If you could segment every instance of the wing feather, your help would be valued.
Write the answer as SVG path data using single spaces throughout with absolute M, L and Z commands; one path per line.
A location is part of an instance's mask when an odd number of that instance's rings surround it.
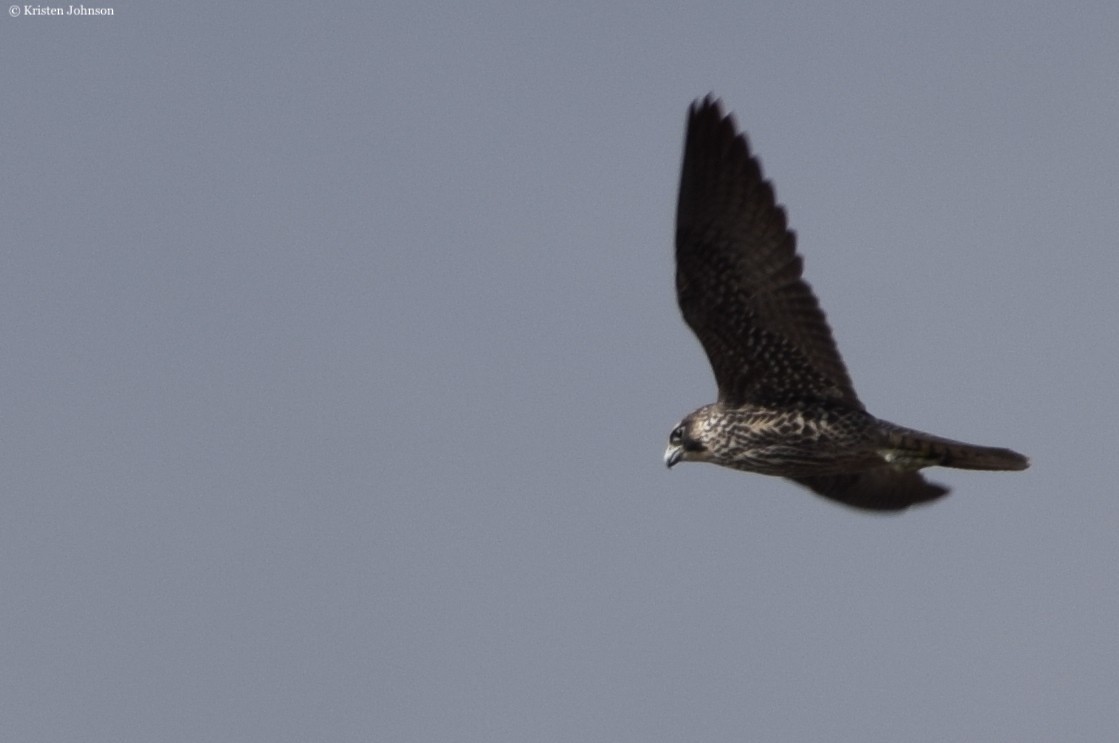
M 897 511 L 940 498 L 948 493 L 948 489 L 938 484 L 930 483 L 918 472 L 898 470 L 888 465 L 856 473 L 789 478 L 826 498 L 857 509 L 877 511 Z
M 716 377 L 720 401 L 731 404 L 756 403 L 785 403 L 801 399 L 833 399 L 861 408 L 823 313 L 808 284 L 802 278 L 803 261 L 796 252 L 795 235 L 788 227 L 784 209 L 776 203 L 772 184 L 764 179 L 759 161 L 751 154 L 746 137 L 737 132 L 732 116 L 723 115 L 719 101 L 709 97 L 693 104 L 689 111 L 677 215 L 676 249 L 678 302 L 684 317 L 703 345 Z

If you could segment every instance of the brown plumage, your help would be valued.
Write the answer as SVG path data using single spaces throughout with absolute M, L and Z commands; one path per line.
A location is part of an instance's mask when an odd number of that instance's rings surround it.
M 893 511 L 943 496 L 948 489 L 927 482 L 917 470 L 932 465 L 985 470 L 1019 470 L 1028 467 L 1028 459 L 1010 450 L 976 446 L 934 436 L 879 420 L 866 412 L 858 398 L 814 294 L 802 277 L 802 259 L 796 252 L 795 237 L 746 140 L 717 101 L 709 97 L 693 104 L 689 111 L 677 213 L 676 252 L 676 284 L 681 314 L 700 340 L 713 369 L 718 387 L 718 401 L 689 414 L 673 431 L 664 457 L 669 468 L 680 461 L 705 461 L 737 469 L 787 477 L 825 497 L 856 508 Z

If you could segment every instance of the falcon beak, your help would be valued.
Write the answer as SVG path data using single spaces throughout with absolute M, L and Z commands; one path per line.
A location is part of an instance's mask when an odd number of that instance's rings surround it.
M 670 444 L 666 449 L 664 455 L 664 459 L 666 466 L 670 469 L 680 461 L 682 460 L 685 452 L 684 447 L 680 445 L 674 445 Z

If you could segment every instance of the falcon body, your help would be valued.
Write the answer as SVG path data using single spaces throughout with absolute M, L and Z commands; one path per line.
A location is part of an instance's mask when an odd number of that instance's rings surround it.
M 719 102 L 709 97 L 690 107 L 677 213 L 676 249 L 678 301 L 683 315 L 705 349 L 718 383 L 719 400 L 686 416 L 671 434 L 664 458 L 669 468 L 681 461 L 708 462 L 740 470 L 790 478 L 825 497 L 856 508 L 893 511 L 943 496 L 948 489 L 927 482 L 917 470 L 934 465 L 983 470 L 1019 470 L 1028 467 L 1028 459 L 1010 450 L 977 446 L 938 437 L 883 421 L 866 412 L 856 394 L 816 298 L 802 276 L 802 260 L 796 252 L 795 237 L 743 134 L 738 133 L 732 118 L 723 114 Z

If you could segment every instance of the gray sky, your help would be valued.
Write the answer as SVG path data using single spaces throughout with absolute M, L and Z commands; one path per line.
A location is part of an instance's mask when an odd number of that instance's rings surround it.
M 1119 728 L 1119 498 L 1116 493 L 1119 235 L 1119 3 L 691 3 L 655 13 L 642 4 L 341 3 L 283 8 L 270 4 L 116 2 L 113 18 L 5 16 L 0 24 L 0 235 L 0 739 L 7 741 L 1092 741 L 1111 740 Z M 705 358 L 675 308 L 671 239 L 685 108 L 712 90 L 738 115 L 787 208 L 817 292 L 867 408 L 897 423 L 1030 454 L 1034 467 L 1012 475 L 933 470 L 954 495 L 898 517 L 866 516 L 828 503 L 785 481 L 691 464 L 666 472 L 660 455 L 674 422 L 715 395 Z

